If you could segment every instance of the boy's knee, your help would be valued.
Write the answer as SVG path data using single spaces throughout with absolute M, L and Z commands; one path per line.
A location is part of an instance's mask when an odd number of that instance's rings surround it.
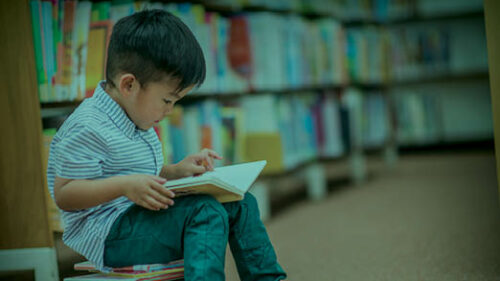
M 229 216 L 230 220 L 238 218 L 242 216 L 246 219 L 255 218 L 260 217 L 257 200 L 252 194 L 247 192 L 244 197 L 241 201 L 230 202 L 225 204 L 223 204 Z
M 253 211 L 257 211 L 258 209 L 258 204 L 256 199 L 251 193 L 247 192 L 248 193 L 245 193 L 244 199 L 241 201 L 240 201 L 242 205 L 244 205 L 248 210 Z
M 191 200 L 190 204 L 193 206 L 200 207 L 204 207 L 209 206 L 214 209 L 219 210 L 217 209 L 222 209 L 222 207 L 221 203 L 216 200 L 213 196 L 209 195 L 202 194 L 199 194 L 195 195 L 191 195 L 185 198 L 189 198 Z
M 225 231 L 228 232 L 228 215 L 222 204 L 213 197 L 209 195 L 191 195 L 189 199 L 190 199 L 188 204 L 193 208 L 193 211 L 191 221 L 195 223 L 201 220 L 205 220 L 212 224 L 217 225 L 216 227 L 222 226 Z

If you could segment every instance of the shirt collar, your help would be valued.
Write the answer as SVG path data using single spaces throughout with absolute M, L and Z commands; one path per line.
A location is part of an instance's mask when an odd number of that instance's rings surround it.
M 123 108 L 106 93 L 103 87 L 105 85 L 105 81 L 100 81 L 94 93 L 93 98 L 101 110 L 103 110 L 110 118 L 115 125 L 128 137 L 132 139 L 137 136 L 137 131 L 139 131 L 136 126 L 133 122 L 127 115 Z

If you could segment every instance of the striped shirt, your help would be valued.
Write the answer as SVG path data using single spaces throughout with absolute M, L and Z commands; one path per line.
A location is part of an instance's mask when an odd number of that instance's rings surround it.
M 94 93 L 93 97 L 85 100 L 68 118 L 57 132 L 50 146 L 50 150 L 47 173 L 48 186 L 50 194 L 54 199 L 54 181 L 55 177 L 70 179 L 102 179 L 120 175 L 139 174 L 159 175 L 163 165 L 163 160 L 161 144 L 153 128 L 146 131 L 138 129 L 128 117 L 125 112 L 103 89 L 103 82 L 100 82 Z M 61 210 L 64 227 L 63 242 L 95 264 L 98 269 L 107 272 L 110 268 L 103 265 L 104 243 L 111 227 L 117 217 L 134 203 L 124 196 L 107 203 L 92 208 L 69 212 Z

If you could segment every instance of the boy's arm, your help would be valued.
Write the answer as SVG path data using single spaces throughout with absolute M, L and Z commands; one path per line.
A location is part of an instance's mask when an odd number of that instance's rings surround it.
M 162 185 L 166 180 L 159 177 L 151 175 L 128 175 L 126 176 L 118 176 L 97 180 L 75 180 L 56 177 L 54 184 L 54 195 L 56 203 L 61 210 L 72 211 L 94 207 L 113 200 L 121 196 L 125 196 L 135 203 L 151 210 L 165 209 L 169 206 L 173 204 L 174 193 L 166 189 Z
M 177 165 L 175 164 L 171 164 L 169 165 L 164 165 L 160 173 L 160 177 L 164 178 L 168 180 L 171 180 L 176 179 L 181 177 L 179 175 L 178 177 Z

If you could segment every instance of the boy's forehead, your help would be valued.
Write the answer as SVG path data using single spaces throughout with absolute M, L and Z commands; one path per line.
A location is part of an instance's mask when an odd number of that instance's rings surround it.
M 160 89 L 163 92 L 174 95 L 178 98 L 180 98 L 187 94 L 195 85 L 191 85 L 185 88 L 179 90 L 179 86 L 180 80 L 176 79 L 165 78 L 167 79 L 160 80 L 159 82 L 155 83 Z
M 159 83 L 162 87 L 170 89 L 173 91 L 178 89 L 180 82 L 180 80 L 179 79 L 175 79 L 167 76 L 166 77 L 160 80 Z
M 169 93 L 176 92 L 178 91 L 179 84 L 177 82 L 170 79 L 161 79 L 163 80 L 149 82 L 146 86 L 148 88 L 153 88 L 158 91 Z

